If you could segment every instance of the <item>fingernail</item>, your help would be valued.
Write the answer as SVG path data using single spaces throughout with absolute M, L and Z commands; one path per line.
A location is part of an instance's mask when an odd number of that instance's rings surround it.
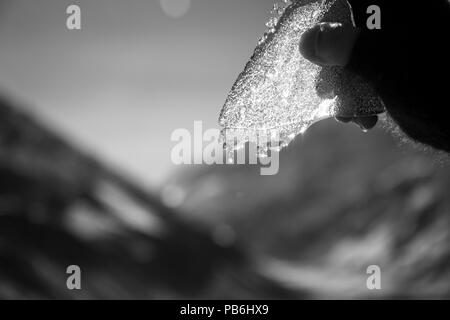
M 355 118 L 354 117 L 353 122 L 359 126 L 362 131 L 367 132 L 371 129 L 375 127 L 378 121 L 378 117 L 376 116 L 367 116 L 369 117 L 365 117 Z
M 351 122 L 354 119 L 351 117 L 346 117 L 336 116 L 335 118 L 338 122 L 345 123 Z

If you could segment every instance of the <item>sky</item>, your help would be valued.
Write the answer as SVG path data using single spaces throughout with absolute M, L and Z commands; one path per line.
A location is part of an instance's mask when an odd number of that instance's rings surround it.
M 170 140 L 172 131 L 181 127 L 193 131 L 194 120 L 202 120 L 205 128 L 218 128 L 217 119 L 228 92 L 251 55 L 265 27 L 274 0 L 30 0 L 0 0 L 0 93 L 20 102 L 26 110 L 48 126 L 60 133 L 77 146 L 92 153 L 110 165 L 119 168 L 145 185 L 159 187 L 175 170 L 170 158 L 170 152 L 175 143 Z M 81 7 L 81 30 L 67 30 L 66 25 L 66 7 L 75 3 Z

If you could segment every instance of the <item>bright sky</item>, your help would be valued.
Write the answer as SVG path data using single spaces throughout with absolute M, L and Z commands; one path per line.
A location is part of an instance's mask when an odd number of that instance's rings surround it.
M 230 88 L 250 56 L 259 37 L 264 31 L 273 0 L 95 0 L 7 0 L 0 3 L 0 91 L 26 104 L 28 109 L 46 123 L 62 133 L 80 146 L 93 152 L 109 163 L 122 169 L 149 186 L 159 186 L 174 168 L 170 159 L 170 150 L 174 144 L 170 140 L 171 132 L 178 128 L 193 129 L 193 120 L 204 120 L 204 127 L 217 127 L 218 114 Z M 81 6 L 82 31 L 70 31 L 66 29 L 66 9 L 71 3 Z

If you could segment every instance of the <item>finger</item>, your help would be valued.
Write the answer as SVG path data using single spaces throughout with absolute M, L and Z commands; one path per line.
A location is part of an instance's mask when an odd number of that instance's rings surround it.
M 378 116 L 376 115 L 372 115 L 374 116 L 354 117 L 345 117 L 339 116 L 334 118 L 339 122 L 346 123 L 352 122 L 356 124 L 361 130 L 366 131 L 367 131 L 375 127 L 378 121 Z
M 349 61 L 354 45 L 359 34 L 359 30 L 351 25 L 343 25 L 339 23 L 321 23 L 303 33 L 300 42 L 300 53 L 307 59 L 316 64 L 334 66 L 345 66 Z
M 316 50 L 316 45 L 318 37 L 320 30 L 320 25 L 317 25 L 312 28 L 304 32 L 301 37 L 300 44 L 300 52 L 304 58 L 316 64 L 321 64 L 323 63 L 318 56 Z

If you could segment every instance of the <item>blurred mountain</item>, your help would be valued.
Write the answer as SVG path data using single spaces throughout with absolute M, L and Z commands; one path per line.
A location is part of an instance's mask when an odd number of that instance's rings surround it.
M 171 185 L 176 186 L 184 196 L 181 208 L 215 226 L 219 225 L 252 252 L 258 262 L 257 269 L 263 274 L 278 281 L 288 288 L 307 292 L 315 298 L 450 298 L 450 174 L 447 161 L 440 156 L 403 143 L 382 128 L 365 134 L 355 127 L 328 120 L 314 126 L 280 154 L 280 173 L 275 176 L 260 176 L 258 167 L 238 165 L 207 167 L 195 171 L 187 170 L 173 177 Z M 369 291 L 366 286 L 366 268 L 371 265 L 379 265 L 382 272 L 382 290 Z
M 289 297 L 288 290 L 254 271 L 245 253 L 237 246 L 224 246 L 216 242 L 208 229 L 197 221 L 189 221 L 180 213 L 161 203 L 159 195 L 144 190 L 125 177 L 86 154 L 74 148 L 62 138 L 42 126 L 35 120 L 24 114 L 10 101 L 0 99 L 0 298 L 19 299 L 31 298 L 56 299 L 87 299 L 208 298 Z M 69 291 L 66 286 L 66 268 L 72 264 L 80 266 L 82 273 L 82 290 Z
M 450 174 L 447 163 L 436 161 L 436 156 L 399 144 L 382 129 L 365 134 L 350 126 L 328 121 L 317 124 L 280 154 L 280 173 L 274 176 L 260 176 L 259 167 L 242 165 L 206 166 L 181 168 L 160 192 L 145 190 L 118 172 L 78 149 L 19 110 L 17 103 L 2 99 L 0 103 L 0 298 L 128 299 L 227 298 L 450 298 L 450 292 Z M 82 269 L 82 291 L 71 291 L 66 288 L 66 268 L 74 263 Z M 379 265 L 382 273 L 382 290 L 369 291 L 366 286 L 366 268 L 371 265 Z

